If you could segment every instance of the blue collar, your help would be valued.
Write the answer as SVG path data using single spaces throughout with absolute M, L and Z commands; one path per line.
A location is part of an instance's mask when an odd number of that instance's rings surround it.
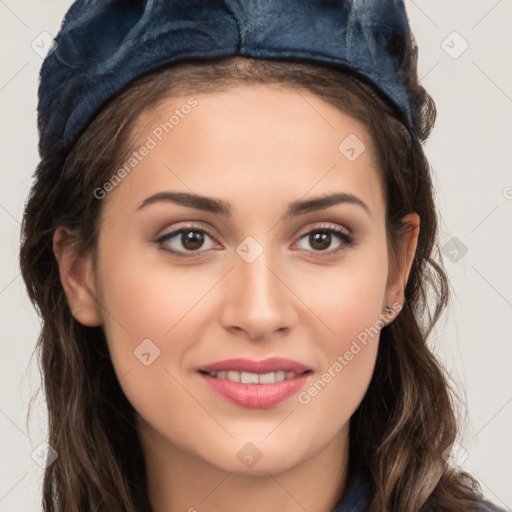
M 369 485 L 362 472 L 356 472 L 350 480 L 343 498 L 341 500 L 331 512 L 363 512 L 370 496 Z M 476 512 L 477 510 L 483 512 L 505 512 L 505 509 L 500 508 L 487 500 L 483 499 L 478 506 L 473 509 Z
M 364 510 L 364 507 L 368 500 L 369 496 L 369 488 L 362 474 L 358 472 L 353 475 L 349 482 L 345 493 L 342 499 L 335 507 L 332 512 L 359 512 Z

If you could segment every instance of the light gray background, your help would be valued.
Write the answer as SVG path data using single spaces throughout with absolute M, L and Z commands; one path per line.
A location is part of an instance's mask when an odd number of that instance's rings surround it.
M 464 449 L 455 460 L 479 479 L 485 495 L 502 507 L 512 508 L 512 370 L 512 240 L 512 176 L 511 170 L 512 115 L 512 4 L 511 0 L 405 0 L 409 17 L 420 48 L 419 66 L 423 84 L 434 98 L 438 109 L 438 121 L 426 149 L 433 167 L 438 203 L 442 219 L 442 243 L 446 245 L 446 265 L 454 290 L 453 300 L 432 342 L 467 401 L 468 423 L 460 444 Z M 27 297 L 18 266 L 19 233 L 23 207 L 37 162 L 36 100 L 37 78 L 47 40 L 43 32 L 55 35 L 65 12 L 72 3 L 68 0 L 0 0 L 0 36 L 1 40 L 0 95 L 1 120 L 0 201 L 1 250 L 0 281 L 1 349 L 0 356 L 0 435 L 1 443 L 0 512 L 38 511 L 43 471 L 31 457 L 31 453 L 45 438 L 45 412 L 40 394 L 28 430 L 25 419 L 30 398 L 41 386 L 36 360 L 30 358 L 38 334 L 39 320 Z

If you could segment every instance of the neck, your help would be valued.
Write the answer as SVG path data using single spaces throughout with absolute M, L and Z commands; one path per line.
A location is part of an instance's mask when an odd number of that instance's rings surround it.
M 262 471 L 257 475 L 224 471 L 192 453 L 186 452 L 160 435 L 144 421 L 139 420 L 139 432 L 145 456 L 149 498 L 154 512 L 240 512 L 259 512 L 263 510 L 271 512 L 331 512 L 344 494 L 348 475 L 348 424 L 320 452 L 290 469 L 277 472 Z

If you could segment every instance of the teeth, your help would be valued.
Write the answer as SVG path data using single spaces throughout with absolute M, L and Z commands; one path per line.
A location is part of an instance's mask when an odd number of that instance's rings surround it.
M 282 371 L 277 371 L 279 372 L 275 372 L 275 381 L 278 382 L 285 380 L 286 376 L 286 372 Z
M 296 377 L 296 373 L 292 371 L 280 371 L 263 374 L 257 374 L 248 372 L 228 371 L 209 372 L 210 376 L 229 380 L 233 382 L 248 384 L 270 384 L 290 379 Z
M 268 373 L 259 375 L 259 383 L 265 384 L 274 383 L 276 380 L 276 376 L 274 372 L 270 372 L 272 373 Z
M 223 378 L 227 378 L 229 380 L 236 382 L 240 382 L 240 373 L 235 371 L 228 371 L 227 373 L 226 371 L 226 376 Z
M 246 384 L 258 384 L 258 380 L 259 378 L 258 374 L 256 374 L 245 372 L 241 372 L 240 375 L 240 382 Z

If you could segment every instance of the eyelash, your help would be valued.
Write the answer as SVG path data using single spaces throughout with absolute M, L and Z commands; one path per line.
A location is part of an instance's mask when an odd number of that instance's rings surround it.
M 312 257 L 324 257 L 323 255 L 327 254 L 331 256 L 338 254 L 339 252 L 356 245 L 356 241 L 353 235 L 347 233 L 341 229 L 325 225 L 323 225 L 310 230 L 302 235 L 299 239 L 300 240 L 313 233 L 322 232 L 326 232 L 334 235 L 341 243 L 340 247 L 334 250 L 326 251 L 310 251 L 316 255 Z M 161 246 L 167 241 L 181 234 L 193 231 L 203 233 L 207 235 L 213 240 L 215 241 L 215 237 L 207 230 L 202 227 L 193 225 L 188 225 L 168 233 L 158 238 L 155 242 L 156 243 Z M 173 250 L 163 246 L 162 249 L 179 257 L 184 257 L 184 258 L 197 256 L 201 252 L 206 251 L 204 250 L 182 252 Z

